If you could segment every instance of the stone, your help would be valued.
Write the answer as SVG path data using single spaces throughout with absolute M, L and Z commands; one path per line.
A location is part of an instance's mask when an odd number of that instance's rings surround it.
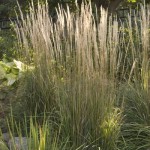
M 20 150 L 28 150 L 28 143 L 30 139 L 26 137 L 20 137 L 22 138 L 18 137 L 14 137 L 13 139 L 9 140 L 8 145 L 9 149 L 12 150 L 17 150 L 15 149 Z
M 3 138 L 1 139 L 5 141 L 4 142 L 8 143 L 10 139 L 10 134 L 8 133 L 3 133 L 1 137 Z

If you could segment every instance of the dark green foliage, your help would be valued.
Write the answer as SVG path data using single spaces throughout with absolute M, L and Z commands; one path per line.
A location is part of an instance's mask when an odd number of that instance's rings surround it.
M 121 87 L 120 92 L 123 95 L 120 97 L 124 97 L 124 104 L 123 102 L 124 108 L 124 122 L 121 129 L 122 133 L 122 141 L 120 146 L 125 148 L 123 149 L 126 150 L 136 150 L 134 149 L 143 150 L 147 150 L 150 146 L 149 141 L 150 143 L 150 106 L 149 93 L 146 92 L 137 81 L 136 84 L 128 85 L 129 84 L 124 85 Z
M 9 30 L 1 30 L 0 33 L 0 59 L 4 58 L 4 57 L 8 59 L 15 58 L 17 57 L 16 52 L 17 54 L 17 47 L 16 49 L 17 44 L 16 37 L 13 31 Z
M 6 0 L 2 1 L 2 0 L 0 2 L 0 19 L 3 18 L 15 17 L 15 12 L 14 10 L 18 11 L 18 8 L 16 0 Z M 74 10 L 76 7 L 76 0 L 47 0 L 49 4 L 50 10 L 50 12 L 53 12 L 54 8 L 58 6 L 58 4 L 60 4 L 65 7 L 67 3 L 69 5 L 72 10 Z M 32 0 L 18 0 L 19 3 L 22 9 L 23 10 L 21 11 L 28 12 L 29 4 Z M 94 4 L 98 4 L 98 8 L 101 5 L 106 8 L 109 6 L 110 2 L 113 2 L 110 0 L 99 0 L 101 1 L 96 0 L 92 0 L 92 1 Z M 134 5 L 134 6 L 138 3 L 143 3 L 143 0 L 139 0 L 131 1 L 130 2 L 127 0 L 122 0 L 121 5 L 122 3 L 124 7 L 128 7 L 130 5 Z M 77 2 L 79 5 L 85 0 L 77 0 Z M 34 5 L 37 5 L 38 1 L 38 0 L 33 0 Z M 45 0 L 39 0 L 40 4 L 41 3 L 45 3 Z M 149 3 L 149 0 L 146 0 L 146 3 Z

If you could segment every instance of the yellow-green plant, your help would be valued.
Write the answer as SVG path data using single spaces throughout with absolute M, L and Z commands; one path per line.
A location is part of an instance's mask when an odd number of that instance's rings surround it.
M 8 126 L 10 137 L 10 141 L 11 141 L 9 145 L 12 149 L 16 150 L 19 148 L 31 150 L 35 149 L 36 150 L 47 150 L 52 149 L 50 150 L 66 149 L 67 138 L 62 140 L 64 140 L 65 141 L 60 141 L 59 136 L 59 131 L 57 134 L 57 132 L 53 130 L 52 125 L 47 118 L 46 119 L 44 113 L 43 116 L 37 116 L 37 114 L 34 115 L 36 116 L 31 116 L 27 117 L 26 115 L 22 116 L 22 120 L 20 121 L 16 120 L 15 116 L 12 113 L 8 118 Z M 0 143 L 1 144 L 0 146 L 6 146 L 2 143 Z M 61 127 L 59 127 L 59 130 L 61 130 Z M 17 141 L 16 139 L 17 137 Z

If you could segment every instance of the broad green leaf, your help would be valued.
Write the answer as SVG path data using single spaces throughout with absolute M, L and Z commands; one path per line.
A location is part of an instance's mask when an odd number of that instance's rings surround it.
M 6 71 L 10 70 L 11 67 L 8 65 L 6 65 L 8 64 L 1 61 L 0 62 L 0 66 L 2 66 L 5 70 Z
M 26 67 L 26 65 L 20 61 L 18 61 L 14 59 L 13 61 L 18 69 L 21 71 L 25 71 Z
M 7 76 L 5 76 L 7 80 L 7 85 L 10 86 L 14 84 L 17 80 L 17 75 L 15 75 L 12 73 L 8 74 L 5 75 Z
M 4 81 L 3 80 L 4 78 L 6 82 L 7 80 L 7 85 L 10 86 L 14 84 L 17 80 L 21 78 L 24 73 L 27 69 L 27 68 L 31 70 L 35 69 L 34 68 L 33 66 L 30 67 L 21 62 L 22 61 L 13 60 L 13 62 L 9 62 L 7 60 L 1 61 L 0 62 L 0 80 Z
M 19 73 L 19 69 L 15 67 L 14 66 L 11 70 L 12 73 L 16 75 L 20 74 Z
M 11 67 L 15 67 L 15 63 L 13 62 L 4 63 L 7 65 L 5 66 Z
M 128 2 L 135 3 L 138 1 L 136 0 L 128 0 Z

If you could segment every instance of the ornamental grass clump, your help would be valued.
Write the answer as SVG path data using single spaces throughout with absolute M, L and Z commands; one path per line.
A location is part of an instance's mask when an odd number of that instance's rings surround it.
M 121 149 L 140 149 L 149 148 L 149 98 L 149 82 L 150 78 L 149 73 L 149 19 L 150 17 L 149 8 L 145 6 L 141 6 L 139 13 L 135 15 L 133 20 L 129 14 L 126 22 L 119 26 L 117 20 L 111 16 L 109 18 L 107 12 L 101 8 L 100 14 L 92 15 L 92 9 L 90 4 L 82 5 L 80 12 L 71 13 L 68 6 L 65 10 L 60 5 L 57 10 L 57 19 L 55 23 L 49 16 L 47 4 L 43 5 L 38 5 L 36 10 L 32 4 L 26 17 L 20 11 L 22 18 L 15 30 L 18 37 L 18 42 L 23 46 L 20 50 L 20 54 L 25 62 L 29 65 L 33 65 L 35 69 L 27 71 L 27 75 L 21 83 L 18 91 L 20 98 L 26 106 L 27 112 L 33 114 L 37 108 L 37 114 L 45 113 L 48 117 L 50 121 L 54 123 L 52 127 L 54 131 L 59 132 L 60 140 L 64 141 L 64 137 L 68 139 L 66 145 L 68 149 L 104 149 L 114 150 L 121 145 Z M 125 117 L 123 125 L 121 124 L 122 116 L 122 105 Z M 119 98 L 119 101 L 115 101 Z M 122 139 L 120 135 L 121 131 Z
M 149 21 L 150 19 L 150 11 L 149 6 L 141 5 L 140 9 L 136 12 L 134 12 L 134 17 L 129 14 L 125 22 L 121 24 L 120 28 L 119 45 L 122 52 L 120 56 L 121 62 L 119 68 L 119 74 L 124 81 L 128 81 L 128 83 L 136 83 L 138 82 L 148 93 L 150 86 L 149 87 L 150 79 L 150 67 L 149 63 L 150 59 L 149 50 L 150 45 L 149 41 L 150 35 L 149 29 L 150 25 Z
M 150 37 L 150 31 L 149 33 L 150 23 L 149 24 L 150 16 L 150 11 L 149 6 L 142 6 L 136 15 L 136 12 L 133 19 L 129 14 L 128 18 L 125 24 L 122 28 L 124 35 L 122 34 L 120 38 L 122 42 L 123 52 L 125 53 L 123 59 L 123 68 L 119 70 L 123 70 L 124 78 L 127 82 L 121 83 L 120 90 L 117 91 L 121 95 L 124 105 L 124 110 L 123 114 L 125 115 L 123 124 L 121 128 L 121 132 L 123 140 L 121 148 L 124 147 L 125 150 L 132 150 L 137 149 L 142 150 L 146 150 L 150 148 L 149 142 L 150 136 L 149 132 L 150 126 L 149 118 L 150 114 L 150 98 L 149 100 L 150 92 L 150 55 L 150 45 L 149 41 Z
M 120 148 L 124 147 L 125 150 L 132 150 L 137 149 L 142 150 L 146 150 L 150 148 L 150 143 L 149 145 L 150 137 L 150 133 L 149 135 L 150 129 L 150 116 L 149 114 L 150 110 L 150 106 L 149 93 L 138 83 L 134 83 L 136 84 L 125 84 L 120 88 L 120 92 L 122 95 L 123 96 L 119 96 L 124 98 L 124 110 L 123 114 L 125 115 L 124 120 L 124 122 L 121 127 L 121 131 L 122 137 L 121 146 Z
M 114 150 L 117 146 L 117 140 L 120 132 L 121 110 L 115 106 L 116 94 L 116 77 L 118 70 L 119 62 L 117 58 L 119 51 L 118 52 L 119 31 L 117 19 L 108 18 L 107 12 L 101 8 L 101 16 L 99 19 L 97 14 L 96 19 L 92 13 L 92 9 L 90 4 L 86 5 L 82 5 L 80 12 L 72 14 L 70 11 L 68 6 L 66 10 L 60 6 L 57 10 L 57 21 L 54 23 L 49 15 L 47 4 L 43 5 L 39 4 L 36 10 L 32 4 L 25 19 L 21 11 L 22 20 L 16 28 L 16 32 L 18 36 L 18 40 L 22 45 L 20 52 L 24 61 L 35 66 L 35 69 L 29 73 L 28 77 L 24 80 L 20 87 L 23 91 L 21 94 L 21 98 L 26 104 L 28 112 L 34 113 L 36 107 L 38 114 L 44 112 L 49 115 L 52 122 L 57 122 L 53 130 L 58 130 L 61 124 L 61 130 L 60 135 L 62 138 L 67 137 L 68 141 L 67 145 L 69 149 L 77 149 L 75 148 L 88 149 L 95 148 Z

